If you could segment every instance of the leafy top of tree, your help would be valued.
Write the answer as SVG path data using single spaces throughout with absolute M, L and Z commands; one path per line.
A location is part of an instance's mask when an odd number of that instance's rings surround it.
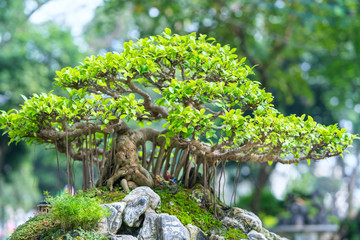
M 232 48 L 215 43 L 215 39 L 193 33 L 186 36 L 172 35 L 169 28 L 161 35 L 140 39 L 136 43 L 131 41 L 124 44 L 124 51 L 120 53 L 108 53 L 104 56 L 92 56 L 85 59 L 82 65 L 72 68 L 65 68 L 57 73 L 56 84 L 69 91 L 69 98 L 42 93 L 26 100 L 21 110 L 13 110 L 7 113 L 3 111 L 0 118 L 1 128 L 8 133 L 12 141 L 24 140 L 29 143 L 33 142 L 54 144 L 59 151 L 66 152 L 76 160 L 82 160 L 86 151 L 82 147 L 84 135 L 92 136 L 92 143 L 86 143 L 89 158 L 96 157 L 98 152 L 106 154 L 106 145 L 103 150 L 100 145 L 110 133 L 121 135 L 125 132 L 132 132 L 131 139 L 138 148 L 148 140 L 161 147 L 156 164 L 152 166 L 153 173 L 158 176 L 161 172 L 165 158 L 164 150 L 170 156 L 173 148 L 182 148 L 186 157 L 212 167 L 222 161 L 298 163 L 303 160 L 317 160 L 341 154 L 351 144 L 355 136 L 347 133 L 345 129 L 338 129 L 336 125 L 325 126 L 315 122 L 310 116 L 284 116 L 275 109 L 271 103 L 273 99 L 271 94 L 264 91 L 259 83 L 248 79 L 248 75 L 253 73 L 252 68 L 244 64 L 245 58 L 239 59 Z M 165 130 L 161 132 L 151 128 L 144 128 L 144 122 L 151 123 L 163 120 Z M 126 125 L 131 120 L 137 121 L 139 127 L 133 131 Z M 182 157 L 177 163 L 176 156 L 172 164 L 183 165 Z M 191 164 L 184 163 L 184 176 Z M 107 158 L 104 154 L 103 161 Z

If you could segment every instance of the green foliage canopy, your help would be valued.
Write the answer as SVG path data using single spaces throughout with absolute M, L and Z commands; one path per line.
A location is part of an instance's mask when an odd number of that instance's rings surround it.
M 248 79 L 248 75 L 253 73 L 252 69 L 244 64 L 245 58 L 239 60 L 235 54 L 235 49 L 215 43 L 215 39 L 201 35 L 197 38 L 195 33 L 184 36 L 172 35 L 169 28 L 161 35 L 140 39 L 135 43 L 131 41 L 124 44 L 124 51 L 120 53 L 109 53 L 105 56 L 87 57 L 82 65 L 72 68 L 65 68 L 57 73 L 57 85 L 69 91 L 69 99 L 51 94 L 34 95 L 31 99 L 26 100 L 21 110 L 2 111 L 0 119 L 1 126 L 9 135 L 12 141 L 43 142 L 54 143 L 62 139 L 79 137 L 86 131 L 96 132 L 98 136 L 119 131 L 123 123 L 131 120 L 151 122 L 165 120 L 167 144 L 187 145 L 192 153 L 206 156 L 209 163 L 228 160 L 242 161 L 294 163 L 304 160 L 317 160 L 341 154 L 352 142 L 355 136 L 347 133 L 345 129 L 338 129 L 336 125 L 325 126 L 315 122 L 310 116 L 284 116 L 272 106 L 272 95 L 261 89 L 260 84 Z M 74 146 L 71 150 L 75 159 L 77 150 Z M 148 93 L 147 89 L 152 89 L 154 93 Z M 154 94 L 158 94 L 155 101 Z
M 105 49 L 109 51 L 122 49 L 120 43 L 133 39 L 160 33 L 166 27 L 173 28 L 175 32 L 182 35 L 194 31 L 216 38 L 219 43 L 238 48 L 238 55 L 247 57 L 247 63 L 258 66 L 253 71 L 257 74 L 253 78 L 261 83 L 264 88 L 274 94 L 275 98 L 274 105 L 284 113 L 308 114 L 321 123 L 330 124 L 347 118 L 357 125 L 352 129 L 358 129 L 359 95 L 356 90 L 360 87 L 358 64 L 360 52 L 360 35 L 357 30 L 360 22 L 359 13 L 360 5 L 359 1 L 331 1 L 327 0 L 317 1 L 306 0 L 300 1 L 281 1 L 263 0 L 259 1 L 245 0 L 240 2 L 236 0 L 220 1 L 215 0 L 151 1 L 133 0 L 135 1 L 107 0 L 103 5 L 98 7 L 95 19 L 88 25 L 86 33 L 89 44 L 96 50 Z

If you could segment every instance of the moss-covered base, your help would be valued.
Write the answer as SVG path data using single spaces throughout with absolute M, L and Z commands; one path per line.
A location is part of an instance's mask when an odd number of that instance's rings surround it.
M 183 225 L 191 224 L 199 227 L 209 236 L 213 233 L 223 236 L 227 239 L 248 239 L 240 230 L 230 229 L 226 229 L 220 221 L 214 217 L 213 208 L 202 208 L 192 199 L 190 190 L 179 187 L 176 193 L 174 193 L 168 189 L 159 190 L 155 190 L 161 199 L 161 204 L 157 211 L 159 213 L 167 213 L 175 216 L 181 221 Z M 106 238 L 102 238 L 97 233 L 92 231 L 76 230 L 69 232 L 65 232 L 60 229 L 59 223 L 53 220 L 51 213 L 43 215 L 35 216 L 22 225 L 17 228 L 10 238 L 10 240 L 43 239 L 41 240 L 52 239 L 108 239 Z M 102 203 L 120 202 L 128 193 L 121 191 L 110 192 L 104 189 L 99 189 L 88 192 L 88 197 L 95 197 L 100 199 Z
M 226 229 L 220 221 L 214 217 L 214 209 L 211 207 L 207 209 L 199 207 L 197 204 L 191 197 L 189 190 L 185 189 L 179 188 L 179 191 L 175 195 L 171 193 L 168 189 L 162 190 L 157 190 L 156 192 L 161 198 L 161 205 L 157 212 L 160 213 L 167 213 L 171 215 L 175 215 L 182 223 L 184 225 L 191 224 L 200 227 L 208 236 L 212 233 L 223 236 L 227 239 L 247 239 L 246 235 L 243 234 L 240 230 L 230 229 Z
M 31 218 L 25 223 L 17 228 L 15 232 L 10 236 L 9 240 L 55 240 L 67 240 L 76 239 L 81 240 L 92 239 L 104 240 L 109 239 L 94 231 L 86 231 L 81 229 L 81 228 L 66 232 L 61 229 L 58 222 L 54 221 L 50 213 L 48 214 L 38 215 Z
M 54 229 L 58 228 L 59 223 L 57 223 L 52 219 L 51 214 L 42 214 L 44 215 L 39 215 L 32 218 L 22 225 L 21 224 L 11 236 L 10 239 L 11 240 L 35 239 L 39 239 L 43 237 L 41 236 L 47 235 L 50 230 L 51 232 L 53 228 Z

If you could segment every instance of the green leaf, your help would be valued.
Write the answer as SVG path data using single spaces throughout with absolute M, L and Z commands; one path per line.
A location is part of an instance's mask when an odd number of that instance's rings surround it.
M 22 95 L 20 96 L 25 100 L 23 101 L 27 101 L 28 100 L 26 96 Z
M 164 31 L 167 35 L 171 35 L 171 29 L 167 28 L 166 27 Z
M 149 68 L 148 67 L 147 65 L 143 65 L 142 67 L 141 65 L 140 74 L 147 72 Z
M 108 117 L 108 119 L 113 120 L 118 119 L 118 117 L 111 115 Z
M 160 90 L 156 88 L 154 88 L 153 91 L 159 94 L 161 94 Z

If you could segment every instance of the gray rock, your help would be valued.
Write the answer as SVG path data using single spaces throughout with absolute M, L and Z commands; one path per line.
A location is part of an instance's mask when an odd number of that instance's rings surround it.
M 152 209 L 156 209 L 161 202 L 161 200 L 158 194 L 156 194 L 150 187 L 144 186 L 140 186 L 142 187 L 139 187 L 130 192 L 123 200 L 123 201 L 128 203 L 132 201 L 133 201 L 142 196 L 148 196 L 149 198 L 149 205 Z
M 200 228 L 191 224 L 189 224 L 184 227 L 186 227 L 190 234 L 190 240 L 206 240 L 205 234 L 203 232 Z
M 109 206 L 111 208 L 109 208 L 112 212 L 110 217 L 107 220 L 108 227 L 110 232 L 114 234 L 116 234 L 116 233 L 121 226 L 122 224 L 122 215 L 126 205 L 126 203 L 122 202 L 118 202 L 116 203 L 108 204 L 104 204 L 105 207 Z M 113 213 L 115 213 L 115 216 L 113 216 Z M 114 210 L 115 208 L 115 212 Z
M 202 205 L 204 202 L 208 202 L 209 204 L 213 204 L 213 199 L 211 193 L 209 189 L 205 189 L 201 184 L 197 184 L 192 188 L 191 197 L 198 205 Z
M 139 233 L 138 238 L 140 240 L 156 240 L 157 238 L 157 232 L 156 225 L 156 221 L 159 215 L 154 211 L 150 209 L 148 209 L 145 213 L 145 217 L 142 228 L 141 229 Z
M 224 217 L 221 221 L 227 228 L 237 229 L 243 231 L 241 232 L 245 232 L 245 228 L 241 222 L 233 218 L 228 217 Z
M 116 234 L 117 230 L 118 231 L 122 224 L 122 214 L 125 208 L 126 203 L 122 202 L 117 202 L 119 203 L 104 204 L 103 207 L 107 208 L 110 212 L 110 216 L 108 217 L 103 218 L 98 224 L 98 231 L 103 234 L 108 235 L 106 234 L 111 233 Z
M 127 204 L 124 211 L 124 215 L 123 219 L 125 224 L 130 227 L 139 227 L 141 224 L 142 220 L 141 215 L 146 211 L 149 206 L 150 202 L 149 197 L 148 195 L 144 195 L 142 196 L 137 197 L 139 198 L 133 199 Z
M 112 240 L 137 240 L 137 238 L 131 235 L 114 235 L 116 236 L 112 236 L 111 239 Z
M 144 220 L 143 225 L 138 235 L 138 239 L 141 240 L 190 240 L 190 236 L 188 231 L 176 217 L 166 214 L 158 214 L 150 209 L 146 211 Z
M 260 219 L 253 213 L 242 209 L 241 208 L 237 208 L 235 207 L 230 210 L 227 215 L 228 215 L 228 217 L 232 218 L 238 221 L 242 224 L 244 228 L 243 232 L 246 233 L 251 232 L 249 231 L 254 230 L 258 232 L 262 232 L 262 223 Z
M 252 232 L 253 239 L 257 239 L 278 240 L 286 240 L 286 238 L 283 238 L 269 231 L 262 227 L 262 223 L 260 219 L 253 213 L 239 208 L 229 208 L 224 210 L 225 216 L 221 221 L 227 228 L 238 229 L 248 234 Z M 261 238 L 254 238 L 259 237 Z
M 156 224 L 157 222 L 158 238 L 156 239 L 163 240 L 190 240 L 190 236 L 188 231 L 182 224 L 178 219 L 176 216 L 169 215 L 165 214 L 159 214 L 159 216 L 157 219 Z
M 286 238 L 280 237 L 280 236 L 267 230 L 268 229 L 263 228 L 263 231 L 261 233 L 267 238 L 265 239 L 274 240 L 289 240 Z
M 98 229 L 97 231 L 102 234 L 104 235 L 108 235 L 109 231 L 107 222 L 107 218 L 105 217 L 100 221 L 98 222 L 97 229 Z
M 213 234 L 209 237 L 209 240 L 225 240 L 225 238 L 224 237 Z
M 249 240 L 268 240 L 264 235 L 254 230 L 250 231 L 247 235 Z

